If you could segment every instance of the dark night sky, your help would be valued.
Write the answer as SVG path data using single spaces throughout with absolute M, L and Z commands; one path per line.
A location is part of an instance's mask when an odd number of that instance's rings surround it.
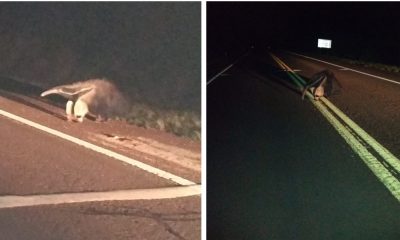
M 22 2 L 2 2 L 0 6 L 0 75 L 18 79 L 44 87 L 48 87 L 93 78 L 106 77 L 113 81 L 128 95 L 134 100 L 168 108 L 190 109 L 200 113 L 201 92 L 201 2 Z
M 223 48 L 240 48 L 247 45 L 265 46 L 269 44 L 275 47 L 304 51 L 311 51 L 316 49 L 317 37 L 333 39 L 331 53 L 352 57 L 363 58 L 390 63 L 400 64 L 400 20 L 399 16 L 400 10 L 400 2 L 221 2 L 223 3 L 214 2 L 207 5 L 208 35 L 208 45 L 213 52 Z

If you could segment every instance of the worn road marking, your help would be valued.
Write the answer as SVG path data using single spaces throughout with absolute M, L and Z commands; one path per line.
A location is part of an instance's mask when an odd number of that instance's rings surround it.
M 156 175 L 174 182 L 180 185 L 184 185 L 184 186 L 197 184 L 193 182 L 165 171 L 133 159 L 123 155 L 107 149 L 98 146 L 77 138 L 58 131 L 23 118 L 13 114 L 0 109 L 0 114 L 6 117 L 48 133 L 74 143 L 82 146 L 94 151 L 124 162 Z
M 207 82 L 207 85 L 211 84 L 212 82 L 228 70 L 241 60 L 243 58 L 247 56 L 254 48 L 252 45 L 248 51 L 247 51 L 242 55 L 236 59 L 233 63 L 229 65 L 213 77 Z
M 192 186 L 169 187 L 165 188 L 149 189 L 117 190 L 118 191 L 95 192 L 73 193 L 50 194 L 46 195 L 13 196 L 0 196 L 0 209 L 33 206 L 56 204 L 64 204 L 88 202 L 109 201 L 144 200 L 168 199 L 182 197 L 201 195 L 201 185 L 194 185 Z
M 327 99 L 323 97 L 321 100 L 325 105 L 341 119 L 364 141 L 369 145 L 388 163 L 398 172 L 400 173 L 400 160 L 395 156 L 386 148 L 383 146 L 357 124 L 353 121 L 339 109 Z
M 225 72 L 231 68 L 231 66 L 232 68 L 234 64 L 233 63 L 231 64 L 225 68 L 217 74 L 207 82 L 207 85 L 211 83 Z
M 399 171 L 399 160 L 363 130 L 342 112 L 331 103 L 324 97 L 321 98 L 322 102 L 314 101 L 311 93 L 307 91 L 307 96 L 314 105 L 345 140 L 353 150 L 353 151 L 357 153 L 364 162 L 377 177 L 386 187 L 399 202 L 400 200 L 400 183 L 398 179 L 392 175 L 390 171 L 372 154 L 368 150 L 356 137 L 356 136 L 361 138 L 374 148 L 384 159 L 388 163 L 398 171 Z M 301 77 L 296 74 L 281 60 L 272 54 L 270 54 L 281 67 L 288 70 L 289 76 L 294 82 L 301 90 L 306 82 Z M 328 108 L 345 122 L 348 126 L 343 125 L 328 109 Z M 354 136 L 351 131 L 359 135 Z
M 342 124 L 337 120 L 333 114 L 328 111 L 328 110 L 321 102 L 315 101 L 311 98 L 311 101 L 323 115 L 331 124 L 348 144 L 359 156 L 370 169 L 387 188 L 398 201 L 400 201 L 400 183 L 398 179 L 392 175 L 390 171 L 372 154 L 368 150 L 363 144 L 359 142 L 355 136 Z
M 291 71 L 295 72 L 299 72 L 303 70 L 295 69 Z M 286 72 L 290 70 L 283 69 L 278 71 L 282 72 Z
M 356 72 L 365 75 L 369 76 L 386 81 L 397 84 L 400 84 L 400 82 L 389 79 L 375 75 L 363 72 L 353 69 L 349 68 L 339 65 L 335 64 L 325 61 L 314 58 L 307 56 L 299 54 L 292 52 L 288 52 L 290 53 L 294 55 L 295 55 L 310 59 L 334 66 L 335 66 L 339 68 L 346 69 L 346 70 Z

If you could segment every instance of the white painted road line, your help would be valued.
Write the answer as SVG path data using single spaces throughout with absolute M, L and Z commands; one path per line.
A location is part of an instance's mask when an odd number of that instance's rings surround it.
M 174 182 L 180 185 L 186 186 L 191 185 L 197 184 L 193 182 L 180 177 L 165 171 L 146 164 L 123 155 L 107 149 L 98 146 L 77 138 L 39 124 L 23 118 L 0 109 L 0 114 L 6 117 L 35 128 L 66 140 L 82 146 L 94 151 L 124 162 L 156 175 Z
M 295 69 L 290 71 L 294 72 L 300 72 L 303 70 Z M 283 69 L 278 71 L 282 72 L 286 72 L 289 70 Z
M 201 195 L 201 185 L 195 185 L 191 186 L 186 186 L 150 189 L 119 190 L 118 191 L 98 192 L 72 193 L 53 194 L 45 195 L 15 196 L 0 196 L 0 209 L 9 208 L 23 207 L 56 204 L 64 204 L 88 202 L 109 201 L 143 200 L 147 200 L 168 199 L 182 197 Z
M 211 84 L 214 80 L 220 76 L 225 72 L 231 68 L 234 64 L 235 63 L 231 64 L 222 70 L 222 71 L 217 74 L 207 82 L 207 85 Z
M 207 85 L 211 84 L 211 83 L 225 72 L 235 65 L 237 63 L 243 58 L 247 56 L 250 52 L 251 51 L 254 49 L 254 46 L 251 46 L 249 50 L 244 54 L 239 57 L 231 64 L 225 68 L 220 72 L 210 79 L 207 83 Z
M 288 52 L 290 53 L 294 55 L 295 55 L 310 59 L 334 66 L 335 66 L 342 69 L 339 70 L 346 70 L 355 72 L 372 77 L 386 81 L 396 84 L 399 84 L 400 86 L 400 82 L 389 79 L 382 77 L 378 76 L 363 72 L 353 69 L 349 68 L 339 65 L 328 62 L 314 58 L 307 56 L 299 54 L 292 52 Z

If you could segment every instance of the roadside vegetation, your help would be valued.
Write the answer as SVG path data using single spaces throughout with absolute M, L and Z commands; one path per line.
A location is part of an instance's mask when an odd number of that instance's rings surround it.
M 166 110 L 145 104 L 135 104 L 130 107 L 130 109 L 125 118 L 121 118 L 129 123 L 140 127 L 157 129 L 163 131 L 169 132 L 182 137 L 186 137 L 196 141 L 201 141 L 201 117 L 197 113 L 193 111 L 181 110 Z
M 357 65 L 369 68 L 379 69 L 380 70 L 389 72 L 398 73 L 400 72 L 400 66 L 382 64 L 382 63 L 369 62 L 360 60 L 354 60 L 345 58 L 333 57 L 333 59 L 338 60 L 342 62 L 349 63 L 347 64 Z
M 322 53 L 317 54 L 312 52 L 308 52 L 304 53 L 312 56 L 321 57 L 331 59 L 336 61 L 353 65 L 356 65 L 368 68 L 378 69 L 379 70 L 394 73 L 400 73 L 400 66 L 375 62 L 371 56 L 365 57 L 356 56 L 356 55 L 352 57 L 350 56 L 340 56 L 340 54 L 334 55 L 336 54 L 320 54 Z

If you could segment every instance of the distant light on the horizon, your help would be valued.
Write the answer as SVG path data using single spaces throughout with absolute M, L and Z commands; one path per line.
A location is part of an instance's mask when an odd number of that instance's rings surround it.
M 318 48 L 331 48 L 331 46 L 332 40 L 324 39 L 318 39 Z

